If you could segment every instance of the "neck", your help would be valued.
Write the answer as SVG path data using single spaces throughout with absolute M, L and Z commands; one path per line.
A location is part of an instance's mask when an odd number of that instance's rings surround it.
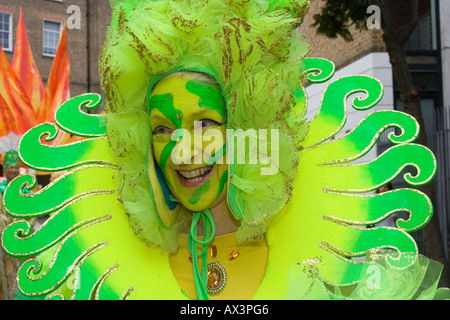
M 215 235 L 218 236 L 236 232 L 240 226 L 240 222 L 234 218 L 233 214 L 229 208 L 225 196 L 224 199 L 220 201 L 217 205 L 209 209 L 214 222 L 216 231 Z M 203 229 L 204 231 L 203 222 L 201 218 L 198 225 L 198 235 L 203 235 Z

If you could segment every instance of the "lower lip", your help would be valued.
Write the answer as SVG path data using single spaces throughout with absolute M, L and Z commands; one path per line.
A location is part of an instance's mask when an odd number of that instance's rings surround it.
M 178 171 L 176 171 L 176 173 L 181 184 L 186 187 L 196 187 L 204 183 L 208 180 L 215 168 L 213 168 L 209 173 L 200 180 L 193 182 L 187 181 L 180 175 Z

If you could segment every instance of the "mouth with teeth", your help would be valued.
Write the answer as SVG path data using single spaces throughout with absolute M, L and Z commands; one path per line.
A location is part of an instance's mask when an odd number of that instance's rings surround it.
M 202 184 L 207 181 L 211 174 L 214 168 L 213 166 L 207 166 L 209 167 L 204 167 L 193 170 L 176 170 L 176 172 L 181 184 L 186 187 L 196 187 Z

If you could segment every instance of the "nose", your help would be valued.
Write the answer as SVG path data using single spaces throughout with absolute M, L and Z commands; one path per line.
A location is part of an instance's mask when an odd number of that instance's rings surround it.
M 198 164 L 203 164 L 203 130 L 195 128 L 192 133 L 193 133 L 193 139 L 191 139 L 191 152 L 192 150 L 191 159 L 191 163 Z
M 176 142 L 176 144 L 172 151 L 171 156 L 172 160 L 174 164 L 179 165 L 186 164 L 184 165 L 195 164 L 203 164 L 203 153 L 202 132 L 201 130 L 197 131 L 190 131 L 183 129 L 178 129 L 173 132 L 172 137 L 172 141 Z

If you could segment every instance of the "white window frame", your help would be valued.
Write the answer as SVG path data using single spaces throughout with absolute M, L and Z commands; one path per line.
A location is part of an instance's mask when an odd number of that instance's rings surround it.
M 1 11 L 0 12 L 0 13 L 4 14 L 9 15 L 9 36 L 8 43 L 9 41 L 9 46 L 8 48 L 2 47 L 3 51 L 10 52 L 14 51 L 13 50 L 13 14 L 9 12 Z
M 45 24 L 46 22 L 50 22 L 59 24 L 59 31 L 58 44 L 62 33 L 63 24 L 61 21 L 49 19 L 43 19 L 42 22 L 42 52 L 44 57 L 55 57 L 56 54 L 56 50 L 55 53 L 55 54 L 50 54 L 45 52 L 45 29 L 44 30 Z M 58 48 L 56 46 L 55 50 Z

